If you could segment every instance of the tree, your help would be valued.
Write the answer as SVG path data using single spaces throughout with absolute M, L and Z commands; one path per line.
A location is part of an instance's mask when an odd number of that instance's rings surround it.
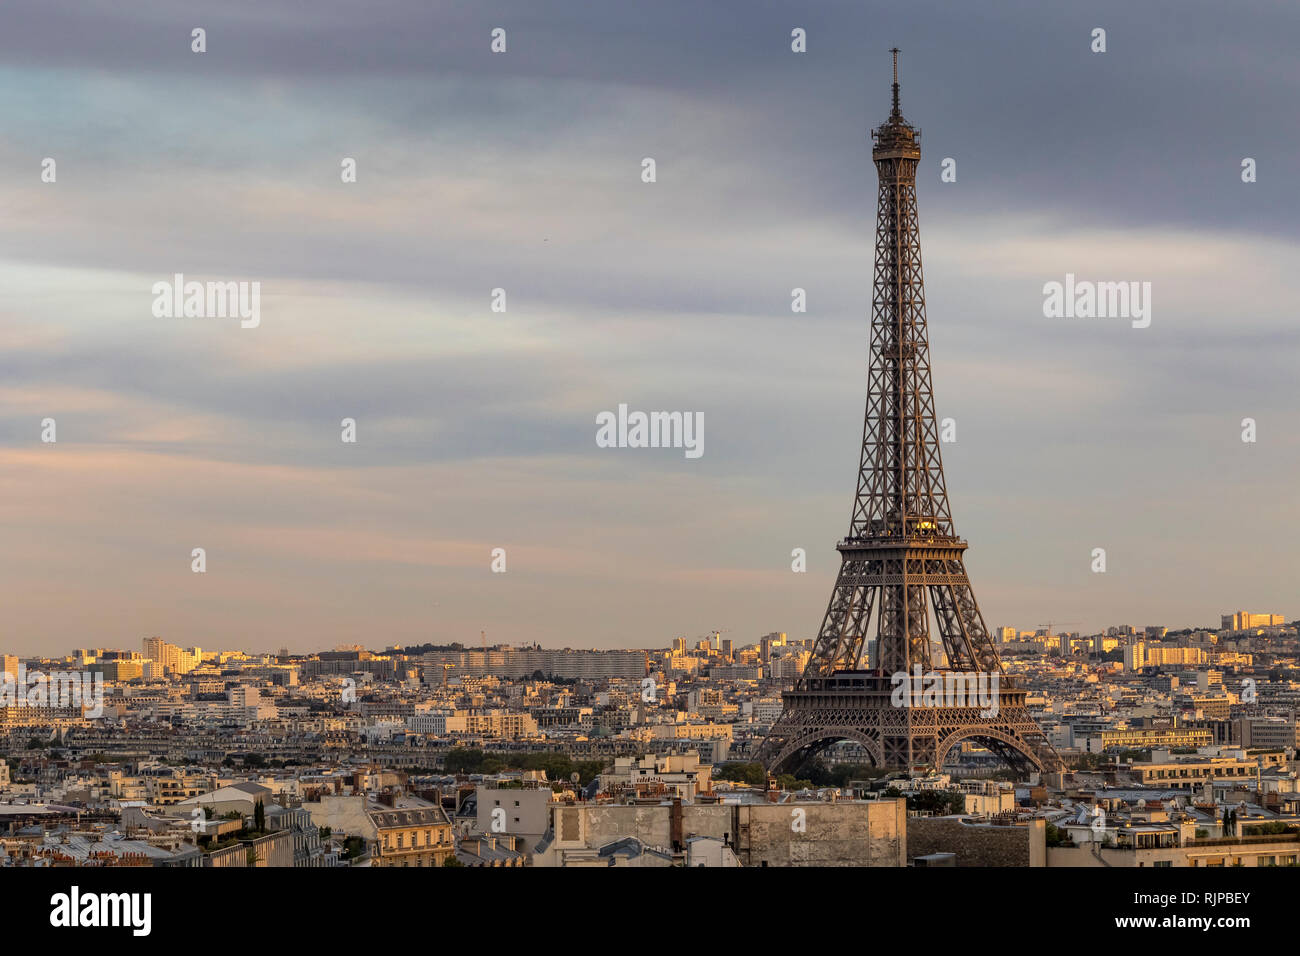
M 1230 836 L 1235 836 L 1237 832 L 1237 816 L 1235 810 L 1229 809 L 1225 809 L 1222 823 L 1223 833 L 1225 837 Z
M 965 801 L 963 793 L 932 790 L 924 790 L 907 797 L 908 810 L 931 813 L 937 815 L 959 814 L 965 812 Z
M 713 775 L 715 780 L 739 782 L 755 786 L 765 785 L 767 778 L 766 771 L 761 763 L 755 762 L 731 761 L 721 765 Z
M 568 781 L 573 773 L 578 773 L 581 785 L 587 784 L 604 770 L 605 762 L 600 760 L 575 761 L 568 755 L 562 752 L 490 754 L 475 748 L 451 748 L 444 759 L 444 766 L 447 772 L 471 774 L 476 773 L 493 774 L 505 769 L 544 770 L 549 781 Z
M 1045 829 L 1045 844 L 1050 847 L 1069 846 L 1073 846 L 1073 842 L 1068 832 L 1057 827 L 1051 823 L 1047 823 Z
M 266 823 L 265 810 L 262 799 L 260 798 L 255 802 L 254 813 L 254 829 L 259 832 L 264 832 L 266 828 Z

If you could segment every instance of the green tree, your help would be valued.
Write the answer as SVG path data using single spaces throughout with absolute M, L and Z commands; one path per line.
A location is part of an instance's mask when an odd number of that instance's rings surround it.
M 1048 822 L 1045 828 L 1045 842 L 1047 846 L 1053 847 L 1073 845 L 1067 832 Z
M 254 829 L 258 832 L 265 832 L 266 828 L 266 821 L 265 810 L 262 799 L 259 797 L 255 804 L 254 811 Z
M 925 790 L 907 797 L 908 810 L 939 815 L 959 814 L 965 811 L 964 795 L 960 793 L 932 790 Z
M 767 779 L 766 771 L 761 763 L 754 762 L 731 761 L 721 765 L 712 775 L 715 780 L 720 780 L 745 783 L 754 786 L 761 786 L 765 784 Z

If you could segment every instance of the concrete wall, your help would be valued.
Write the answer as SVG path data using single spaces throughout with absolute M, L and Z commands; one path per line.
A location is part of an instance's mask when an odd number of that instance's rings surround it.
M 527 850 L 531 851 L 546 831 L 550 818 L 549 809 L 553 795 L 549 788 L 531 790 L 491 788 L 480 785 L 476 790 L 477 802 L 476 828 L 479 834 L 518 836 L 525 841 Z M 505 812 L 494 819 L 493 812 L 499 809 Z
M 681 805 L 681 843 L 693 836 L 712 837 L 732 847 L 742 866 L 905 866 L 907 858 L 907 823 L 904 799 L 829 803 L 765 804 L 746 806 L 716 805 Z M 556 838 L 545 853 L 535 858 L 535 866 L 562 866 L 565 850 L 594 850 L 623 838 L 635 837 L 650 847 L 671 851 L 674 842 L 671 806 L 578 805 L 577 807 L 552 806 Z
M 905 799 L 857 802 L 737 806 L 736 852 L 743 866 L 876 866 L 897 867 L 906 866 L 908 837 Z
M 1030 867 L 1046 866 L 1045 822 L 1041 819 L 1030 821 L 1026 826 L 1000 826 L 965 823 L 959 819 L 948 817 L 912 817 L 907 822 L 907 847 L 909 859 L 933 853 L 955 853 L 957 866 Z

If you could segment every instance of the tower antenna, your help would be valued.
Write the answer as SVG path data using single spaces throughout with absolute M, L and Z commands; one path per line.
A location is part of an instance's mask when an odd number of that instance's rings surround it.
M 893 56 L 892 110 L 891 118 L 901 118 L 898 76 L 898 60 L 899 48 L 895 47 L 890 50 Z

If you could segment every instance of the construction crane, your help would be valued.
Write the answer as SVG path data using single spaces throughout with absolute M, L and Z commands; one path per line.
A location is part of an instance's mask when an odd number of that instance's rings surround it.
M 1077 625 L 1081 623 L 1076 621 L 1066 621 L 1064 622 L 1050 621 L 1045 624 L 1038 624 L 1037 627 L 1046 628 L 1046 636 L 1051 637 L 1052 635 L 1052 629 L 1055 624 L 1070 625 Z
M 714 629 L 703 635 L 697 636 L 697 640 L 702 639 L 709 641 L 711 646 L 720 647 L 721 634 L 730 632 L 731 628 L 722 628 L 718 629 Z

